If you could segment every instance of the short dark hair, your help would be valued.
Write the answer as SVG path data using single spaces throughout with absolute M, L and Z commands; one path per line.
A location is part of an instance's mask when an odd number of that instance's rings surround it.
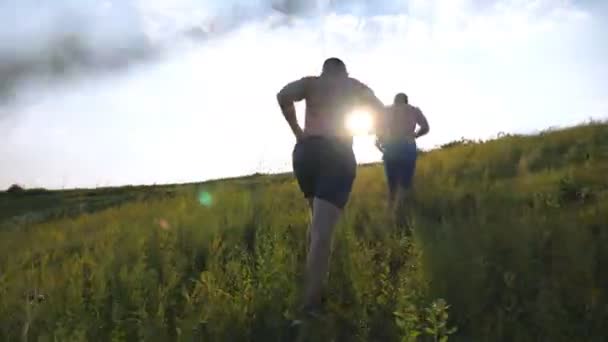
M 344 62 L 340 59 L 336 57 L 331 57 L 327 59 L 326 59 L 323 64 L 322 71 L 323 74 L 344 74 L 344 75 L 348 74 L 346 66 Z
M 403 103 L 408 104 L 408 96 L 404 93 L 397 93 L 394 99 L 394 103 Z

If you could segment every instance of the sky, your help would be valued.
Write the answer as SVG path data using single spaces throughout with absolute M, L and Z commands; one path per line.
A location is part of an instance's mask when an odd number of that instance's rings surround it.
M 407 92 L 411 103 L 421 108 L 429 120 L 431 132 L 417 142 L 421 148 L 431 148 L 459 138 L 489 139 L 501 132 L 530 133 L 608 117 L 608 45 L 603 42 L 608 31 L 608 4 L 600 0 L 487 0 L 298 0 L 56 0 L 50 3 L 31 0 L 5 0 L 0 3 L 0 131 L 0 190 L 16 182 L 26 187 L 66 188 L 191 182 L 250 174 L 290 171 L 294 139 L 276 103 L 275 93 L 288 81 L 319 73 L 323 59 L 336 55 L 345 61 L 351 75 L 369 85 L 387 105 L 397 92 Z M 381 155 L 373 147 L 373 136 L 362 136 L 355 139 L 355 152 L 359 163 L 378 161 Z M 303 120 L 303 103 L 297 104 L 299 120 Z

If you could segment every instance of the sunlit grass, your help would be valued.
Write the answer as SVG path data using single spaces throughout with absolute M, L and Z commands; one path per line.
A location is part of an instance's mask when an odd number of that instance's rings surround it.
M 532 137 L 511 136 L 482 144 L 459 144 L 424 154 L 419 161 L 411 212 L 413 239 L 392 224 L 384 208 L 385 188 L 382 169 L 377 166 L 359 167 L 353 195 L 335 235 L 328 289 L 328 317 L 312 330 L 314 341 L 418 341 L 417 335 L 436 340 L 449 335 L 449 341 L 599 341 L 608 335 L 608 277 L 602 266 L 608 264 L 608 177 L 608 125 L 594 124 Z M 307 222 L 306 205 L 291 176 L 261 177 L 181 187 L 168 197 L 135 197 L 98 212 L 69 219 L 54 219 L 42 224 L 14 226 L 0 233 L 0 341 L 28 340 L 51 341 L 266 341 L 289 340 L 287 322 L 297 305 L 304 262 Z M 126 196 L 136 190 L 111 193 Z M 450 326 L 459 330 L 448 335 Z

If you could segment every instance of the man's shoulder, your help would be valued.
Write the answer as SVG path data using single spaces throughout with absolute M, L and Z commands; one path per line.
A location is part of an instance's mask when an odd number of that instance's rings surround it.
M 310 89 L 315 87 L 317 83 L 319 77 L 311 75 L 307 75 L 309 76 L 304 76 L 299 79 L 299 80 L 295 82 L 298 83 L 300 87 L 302 87 L 306 89 Z
M 417 106 L 410 106 L 413 113 L 418 117 L 424 117 L 424 115 L 421 109 Z
M 410 105 L 412 104 L 407 104 L 407 108 L 413 111 L 417 112 L 421 112 L 420 108 L 418 106 Z
M 348 76 L 348 80 L 350 83 L 358 87 L 366 88 L 370 88 L 365 83 L 356 78 Z
M 309 82 L 316 81 L 318 78 L 318 76 L 310 75 L 306 76 L 304 76 L 299 79 L 299 81 L 305 82 Z
M 349 76 L 348 81 L 352 87 L 353 88 L 360 93 L 373 94 L 373 91 L 368 85 L 361 81 L 355 78 Z
M 302 77 L 301 77 L 291 81 L 284 86 L 283 91 L 300 92 L 305 91 L 310 88 L 311 84 L 312 83 L 313 83 L 316 78 L 315 76 L 304 76 Z
M 302 77 L 295 79 L 289 82 L 288 84 L 295 85 L 301 85 L 311 83 L 311 82 L 316 80 L 318 78 L 315 76 L 302 76 Z

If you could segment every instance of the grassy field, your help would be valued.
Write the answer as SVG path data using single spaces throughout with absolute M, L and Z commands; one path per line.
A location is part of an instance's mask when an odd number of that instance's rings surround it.
M 329 317 L 308 327 L 305 338 L 314 341 L 569 341 L 605 341 L 608 333 L 608 274 L 603 269 L 608 263 L 608 124 L 594 123 L 532 136 L 507 136 L 483 143 L 459 142 L 424 154 L 420 159 L 408 213 L 413 232 L 411 237 L 391 223 L 384 205 L 385 183 L 380 165 L 359 167 L 354 193 L 336 232 L 327 294 Z M 261 176 L 199 184 L 49 192 L 41 190 L 0 196 L 0 341 L 287 341 L 295 339 L 287 324 L 297 304 L 304 262 L 308 218 L 304 202 L 291 175 Z

